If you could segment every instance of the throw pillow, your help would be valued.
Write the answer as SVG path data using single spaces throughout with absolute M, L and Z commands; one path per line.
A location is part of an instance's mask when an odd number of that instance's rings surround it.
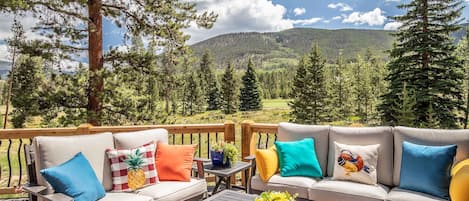
M 164 181 L 190 181 L 193 161 L 194 154 L 196 149 L 197 145 L 170 145 L 163 143 L 158 143 L 157 147 L 158 147 L 156 154 L 156 165 L 158 173 L 159 180 Z
M 450 171 L 453 164 L 453 160 L 456 154 L 457 146 L 455 145 L 441 146 L 431 146 L 419 145 L 408 142 L 403 142 L 402 151 L 402 156 L 399 188 L 421 192 L 445 199 L 449 199 Z
M 81 152 L 79 152 L 71 159 L 57 166 L 48 168 L 46 169 L 40 170 L 41 175 L 50 183 L 54 190 L 58 193 L 62 193 L 71 197 L 76 201 L 94 201 L 99 199 L 105 196 L 105 191 L 89 162 Z
M 452 176 L 450 186 L 450 197 L 452 201 L 465 201 L 469 200 L 469 190 L 468 192 L 467 188 L 469 185 L 469 159 L 460 162 L 452 168 L 451 174 Z
M 274 174 L 278 172 L 279 167 L 278 162 L 278 158 L 277 151 L 274 145 L 268 149 L 257 149 L 255 153 L 256 157 L 256 165 L 259 172 L 259 175 L 261 179 L 265 182 L 267 182 Z
M 377 170 L 376 170 L 378 158 L 378 154 L 379 144 L 362 146 L 356 145 L 347 145 L 334 142 L 335 146 L 335 156 L 333 176 L 332 179 L 337 180 L 344 180 L 358 182 L 366 184 L 377 184 Z
M 279 160 L 280 168 L 280 172 L 281 176 L 285 177 L 292 176 L 300 176 L 322 178 L 322 171 L 318 160 L 316 154 L 314 143 L 314 139 L 309 138 L 298 141 L 294 141 L 284 142 L 276 141 L 275 144 L 277 151 Z
M 145 186 L 157 183 L 157 174 L 154 162 L 155 162 L 154 155 L 156 147 L 155 143 L 152 142 L 133 149 L 124 149 L 120 150 L 116 149 L 111 149 L 105 150 L 108 156 L 111 164 L 112 178 L 113 183 L 112 188 L 112 192 L 127 192 L 136 190 Z

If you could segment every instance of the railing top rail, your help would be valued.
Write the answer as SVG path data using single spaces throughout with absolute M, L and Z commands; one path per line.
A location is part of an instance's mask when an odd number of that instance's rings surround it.
M 78 127 L 56 128 L 35 128 L 13 129 L 8 129 L 0 130 L 0 139 L 9 139 L 32 138 L 38 136 L 65 136 L 81 134 L 108 132 L 116 133 L 123 132 L 128 132 L 152 129 L 158 128 L 162 128 L 167 129 L 169 133 L 193 133 L 216 132 L 225 132 L 225 124 L 221 123 L 222 124 L 186 124 L 164 125 L 149 125 L 127 126 L 102 126 L 94 127 L 90 125 L 86 124 L 82 125 Z
M 278 124 L 259 123 L 258 123 L 252 123 L 251 126 L 253 132 L 259 132 L 272 133 L 276 133 L 278 129 Z

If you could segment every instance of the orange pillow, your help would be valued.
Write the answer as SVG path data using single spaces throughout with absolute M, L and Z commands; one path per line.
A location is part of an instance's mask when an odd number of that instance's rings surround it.
M 161 181 L 190 181 L 193 159 L 194 155 L 197 145 L 170 145 L 162 143 L 158 143 L 157 148 L 155 160 L 159 179 Z

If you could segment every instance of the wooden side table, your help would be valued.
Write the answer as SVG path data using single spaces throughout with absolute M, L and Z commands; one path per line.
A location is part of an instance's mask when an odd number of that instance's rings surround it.
M 204 173 L 202 173 L 198 172 L 199 176 L 201 174 L 207 173 L 212 174 L 214 175 L 216 179 L 216 183 L 214 188 L 212 191 L 212 195 L 216 193 L 222 182 L 225 184 L 225 189 L 230 189 L 232 188 L 231 183 L 231 178 L 237 173 L 244 171 L 244 175 L 246 179 L 245 182 L 245 188 L 246 192 L 250 191 L 249 187 L 250 177 L 249 171 L 251 167 L 251 163 L 241 161 L 237 161 L 233 166 L 229 168 L 217 168 L 213 166 L 211 162 L 207 163 L 204 164 Z
M 240 192 L 229 190 L 225 190 L 205 200 L 206 201 L 254 201 L 254 200 L 257 196 L 255 195 L 242 193 Z

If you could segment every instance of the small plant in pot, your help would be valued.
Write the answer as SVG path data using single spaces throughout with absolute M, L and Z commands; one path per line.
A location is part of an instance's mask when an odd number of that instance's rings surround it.
M 223 167 L 225 168 L 230 167 L 238 160 L 239 152 L 237 148 L 234 144 L 233 142 L 227 143 L 223 141 L 221 141 L 211 146 L 210 152 L 212 163 L 214 167 Z
M 265 192 L 262 192 L 256 199 L 255 197 L 255 201 L 295 201 L 297 196 L 299 196 L 296 194 L 292 195 L 288 192 L 287 191 L 283 192 L 269 191 Z

